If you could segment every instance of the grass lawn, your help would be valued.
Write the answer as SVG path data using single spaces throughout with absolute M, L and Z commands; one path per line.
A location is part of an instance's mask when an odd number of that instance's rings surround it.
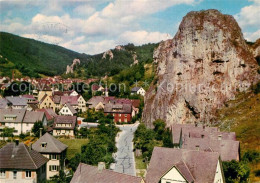
M 146 164 L 147 163 L 143 162 L 143 158 L 141 157 L 135 157 L 136 169 L 146 169 Z
M 81 151 L 81 146 L 88 143 L 88 139 L 68 139 L 60 138 L 62 139 L 57 139 L 59 140 L 63 143 L 67 145 L 68 146 L 67 153 L 67 159 L 70 159 L 75 156 L 76 153 L 80 153 Z
M 224 108 L 219 111 L 219 119 L 221 120 L 222 124 L 220 127 L 222 131 L 232 131 L 236 132 L 237 140 L 241 141 L 240 142 L 241 150 L 241 158 L 245 152 L 250 149 L 260 152 L 260 141 L 259 143 L 260 135 L 260 93 L 256 95 L 252 93 L 248 93 L 244 94 L 242 93 L 237 96 L 235 100 L 228 102 Z M 250 164 L 251 169 L 250 180 L 252 182 L 256 182 L 260 181 L 260 177 L 255 177 L 254 171 L 260 169 L 260 163 L 255 164 Z

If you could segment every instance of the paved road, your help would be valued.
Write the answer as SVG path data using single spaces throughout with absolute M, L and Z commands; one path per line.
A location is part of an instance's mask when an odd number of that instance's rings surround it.
M 119 138 L 117 138 L 117 146 L 118 150 L 116 154 L 116 159 L 115 157 L 116 162 L 114 171 L 131 175 L 136 175 L 135 167 L 135 163 L 133 149 L 133 142 L 134 133 L 137 128 L 139 124 L 137 123 L 133 125 L 123 125 L 117 126 L 123 131 L 119 133 Z

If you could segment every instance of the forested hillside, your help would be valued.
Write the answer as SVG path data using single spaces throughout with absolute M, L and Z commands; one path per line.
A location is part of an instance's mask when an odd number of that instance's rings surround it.
M 0 76 L 11 76 L 13 70 L 16 77 L 27 76 L 34 77 L 38 77 L 42 75 L 50 76 L 63 74 L 64 77 L 74 77 L 81 78 L 109 76 L 115 75 L 125 69 L 128 69 L 133 64 L 135 59 L 140 63 L 151 63 L 154 49 L 158 44 L 149 44 L 141 46 L 134 46 L 132 43 L 122 47 L 122 49 L 112 49 L 113 59 L 108 56 L 103 57 L 103 53 L 90 56 L 90 55 L 78 53 L 59 46 L 45 43 L 31 39 L 25 38 L 5 32 L 0 32 Z M 66 75 L 66 66 L 72 64 L 72 61 L 76 58 L 80 59 L 81 64 L 76 67 L 74 72 Z
M 1 71 L 0 71 L 2 75 L 10 75 L 13 69 L 19 70 L 23 75 L 28 76 L 36 77 L 40 74 L 49 75 L 54 75 L 63 73 L 65 70 L 67 65 L 71 64 L 74 58 L 78 58 L 84 61 L 90 56 L 78 53 L 64 48 L 56 45 L 48 44 L 38 41 L 21 37 L 11 34 L 3 32 L 0 32 L 0 52 L 1 58 L 0 62 L 1 66 Z M 8 63 L 5 62 L 8 60 Z

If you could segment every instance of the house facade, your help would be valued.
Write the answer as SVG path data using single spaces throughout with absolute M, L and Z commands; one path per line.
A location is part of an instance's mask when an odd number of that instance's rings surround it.
M 132 105 L 130 104 L 123 104 L 113 103 L 109 103 L 105 105 L 104 110 L 104 114 L 107 115 L 112 115 L 114 118 L 114 122 L 119 123 L 126 123 L 131 122 L 132 118 Z
M 51 108 L 54 112 L 56 108 L 56 106 L 51 97 L 52 96 L 46 95 L 45 94 L 41 100 L 40 99 L 39 105 L 39 109 L 47 108 Z
M 64 170 L 64 166 L 66 155 L 66 151 L 68 147 L 68 146 L 62 143 L 58 140 L 48 133 L 46 133 L 36 141 L 32 146 L 33 150 L 34 150 L 40 153 L 45 157 L 49 159 L 49 160 L 47 163 L 46 169 L 47 179 L 48 180 L 52 177 L 56 175 L 59 175 L 59 170 Z
M 28 111 L 25 109 L 1 109 L 0 112 L 0 126 L 4 127 L 13 128 L 15 129 L 14 134 L 15 135 L 19 135 L 22 133 L 23 133 L 31 132 L 32 126 L 33 128 L 34 123 L 39 121 L 43 123 L 43 125 L 47 124 L 47 120 L 45 115 L 44 112 Z
M 56 116 L 54 120 L 53 128 L 53 136 L 67 136 L 74 137 L 75 135 L 75 130 L 77 123 L 77 117 L 75 116 Z
M 131 95 L 133 95 L 137 94 L 138 95 L 145 96 L 146 92 L 142 87 L 135 87 L 131 89 Z
M 149 166 L 147 172 L 145 183 L 174 183 L 185 182 L 189 183 L 198 182 L 221 183 L 225 182 L 222 166 L 222 163 L 219 154 L 216 152 L 208 152 L 192 150 L 155 147 L 153 151 Z
M 14 142 L 16 143 L 9 143 L 0 149 L 0 182 L 3 183 L 15 183 L 19 182 L 26 183 L 33 183 L 42 182 L 46 180 L 46 165 L 48 161 L 48 159 L 43 156 L 39 153 L 29 148 L 24 144 L 23 143 L 19 143 L 19 141 Z
M 77 114 L 77 111 L 68 103 L 66 104 L 65 104 L 59 112 L 59 115 L 69 116 L 73 116 Z

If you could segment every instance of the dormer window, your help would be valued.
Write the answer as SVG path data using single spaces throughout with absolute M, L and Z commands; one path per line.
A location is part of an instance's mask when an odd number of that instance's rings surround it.
M 46 142 L 42 142 L 41 145 L 42 148 L 46 148 L 47 144 Z
M 6 115 L 5 114 L 4 119 L 7 120 L 11 121 L 16 120 L 17 116 L 18 115 Z

